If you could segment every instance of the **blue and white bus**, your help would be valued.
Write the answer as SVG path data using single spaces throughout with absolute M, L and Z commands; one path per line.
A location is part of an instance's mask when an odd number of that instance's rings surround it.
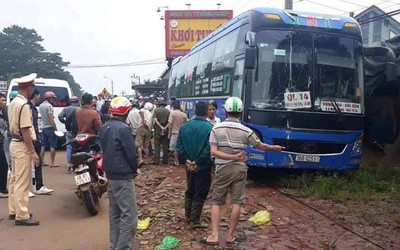
M 194 105 L 197 100 L 216 101 L 219 107 L 217 113 L 221 120 L 225 118 L 223 103 L 230 96 L 240 97 L 244 102 L 245 108 L 242 119 L 243 123 L 254 130 L 265 143 L 285 146 L 286 150 L 280 153 L 259 151 L 251 148 L 247 149 L 249 158 L 248 165 L 271 168 L 284 168 L 342 170 L 356 169 L 360 166 L 364 113 L 364 78 L 361 29 L 357 22 L 351 17 L 317 14 L 268 8 L 258 8 L 247 11 L 223 25 L 193 47 L 188 55 L 175 59 L 172 65 L 168 91 L 169 96 L 176 96 L 190 117 L 194 114 Z

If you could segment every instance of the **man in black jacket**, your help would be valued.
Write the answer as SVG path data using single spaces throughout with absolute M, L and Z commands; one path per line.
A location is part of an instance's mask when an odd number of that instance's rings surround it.
M 79 102 L 79 98 L 76 96 L 71 96 L 69 99 L 69 103 L 70 105 L 64 108 L 58 116 L 59 121 L 64 124 L 67 131 L 66 136 L 66 154 L 68 166 L 68 173 L 71 173 L 72 167 L 71 161 L 72 149 L 72 143 L 71 143 L 76 135 L 77 135 L 78 129 L 76 118 L 76 111 L 80 109 Z
M 103 152 L 103 164 L 108 180 L 109 214 L 110 240 L 110 244 L 109 249 L 132 249 L 137 225 L 137 209 L 136 198 L 133 179 L 137 174 L 137 160 L 135 144 L 133 136 L 129 127 L 125 122 L 131 107 L 130 101 L 124 97 L 116 97 L 111 102 L 109 110 L 113 117 L 103 125 L 100 131 L 100 141 Z
M 54 191 L 43 184 L 43 179 L 42 168 L 43 160 L 40 155 L 42 145 L 41 142 L 39 133 L 38 122 L 38 111 L 36 107 L 39 103 L 40 97 L 40 92 L 35 88 L 33 93 L 29 101 L 28 102 L 31 108 L 32 114 L 33 124 L 37 140 L 34 143 L 35 152 L 38 154 L 39 158 L 39 163 L 35 168 L 35 179 L 36 183 L 34 183 L 36 187 L 36 194 L 42 195 L 49 194 L 50 194 Z M 31 197 L 35 196 L 33 194 L 29 193 L 30 197 Z

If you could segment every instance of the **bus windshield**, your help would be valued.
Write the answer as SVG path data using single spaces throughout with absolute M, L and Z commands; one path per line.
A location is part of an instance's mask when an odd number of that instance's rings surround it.
M 257 78 L 252 87 L 251 98 L 252 108 L 263 109 L 300 110 L 329 112 L 362 113 L 364 109 L 362 97 L 363 89 L 362 47 L 361 42 L 356 39 L 329 34 L 319 34 L 301 31 L 267 30 L 260 30 L 255 37 L 259 51 Z

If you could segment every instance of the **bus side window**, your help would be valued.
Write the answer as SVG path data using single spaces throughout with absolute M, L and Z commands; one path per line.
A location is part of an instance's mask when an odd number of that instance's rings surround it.
M 175 65 L 175 66 L 171 68 L 171 73 L 169 81 L 169 86 L 168 93 L 169 91 L 169 96 L 176 96 L 176 86 L 177 70 L 177 65 Z
M 185 77 L 187 62 L 187 58 L 183 58 L 179 63 L 176 82 L 176 97 L 184 97 L 184 84 L 186 79 Z
M 194 96 L 209 95 L 210 87 L 210 79 L 211 79 L 210 75 L 212 60 L 214 53 L 215 47 L 215 43 L 210 44 L 210 45 L 205 47 L 199 51 L 199 57 L 197 65 L 194 80 L 195 78 L 194 87 Z
M 194 83 L 196 80 L 196 72 L 199 55 L 199 53 L 193 53 L 188 59 L 188 61 L 186 69 L 186 78 L 185 95 L 186 97 L 191 96 L 193 96 L 194 92 Z
M 242 99 L 243 83 L 244 62 L 244 58 L 240 59 L 238 59 L 235 64 L 235 72 L 233 81 L 232 96 L 234 96 L 238 97 Z

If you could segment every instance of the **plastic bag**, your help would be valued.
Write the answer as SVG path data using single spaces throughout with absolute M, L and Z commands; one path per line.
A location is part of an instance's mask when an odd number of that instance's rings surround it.
M 155 250 L 163 250 L 172 249 L 178 246 L 180 242 L 181 241 L 177 238 L 173 236 L 167 236 L 165 237 L 164 237 L 161 244 L 157 245 L 154 249 Z
M 248 220 L 252 222 L 256 225 L 259 226 L 265 224 L 265 223 L 270 221 L 270 213 L 267 211 L 258 211 L 255 215 L 248 219 Z
M 141 220 L 138 221 L 137 225 L 137 229 L 140 230 L 146 230 L 150 225 L 150 219 L 148 216 L 148 218 Z

